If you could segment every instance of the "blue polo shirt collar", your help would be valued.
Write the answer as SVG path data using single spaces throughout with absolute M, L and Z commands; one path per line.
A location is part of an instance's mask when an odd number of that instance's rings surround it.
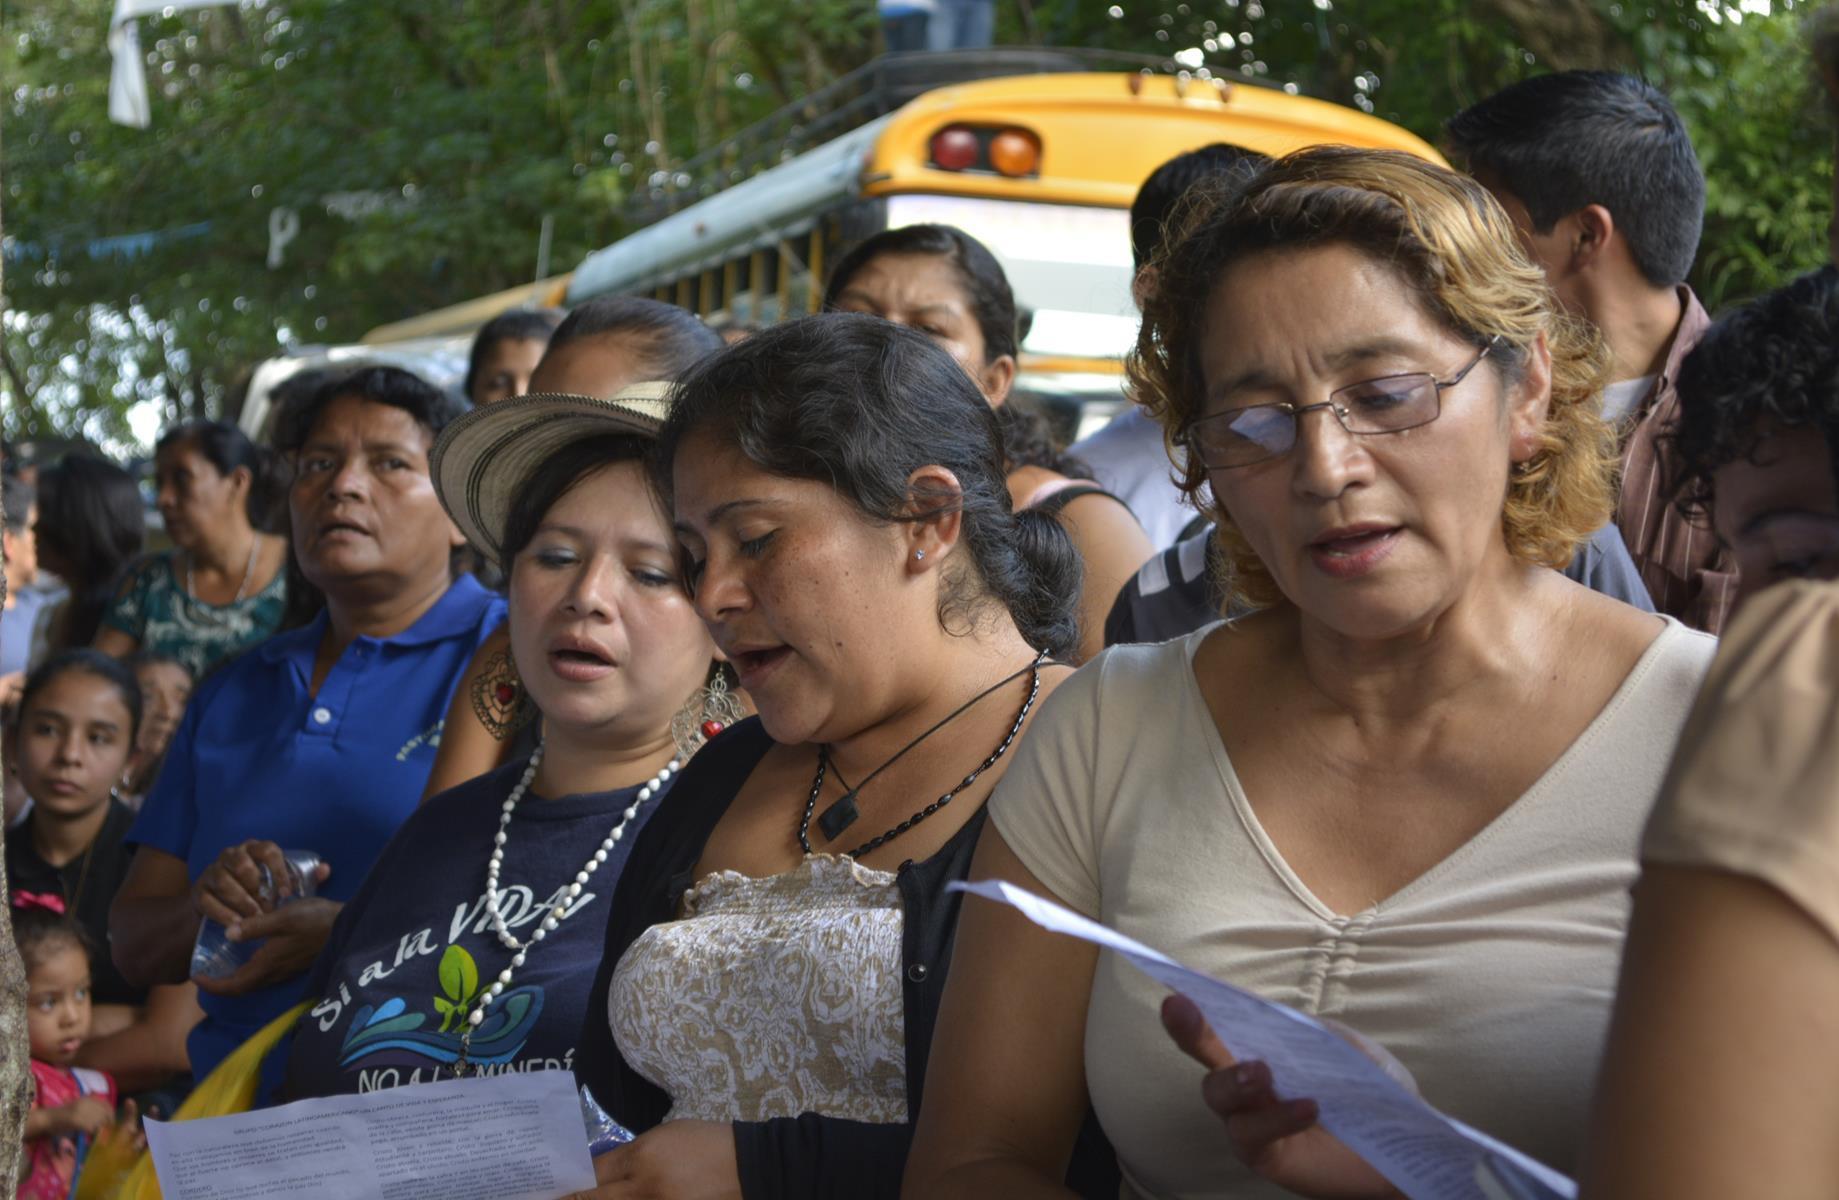
M 485 609 L 494 602 L 495 596 L 480 584 L 472 574 L 465 574 L 455 581 L 430 609 L 406 630 L 387 638 L 362 639 L 395 646 L 417 646 L 468 634 L 476 628 Z M 273 637 L 260 644 L 256 651 L 267 661 L 276 662 L 305 653 L 310 657 L 316 650 L 329 624 L 329 615 L 322 609 L 310 623 L 291 633 Z

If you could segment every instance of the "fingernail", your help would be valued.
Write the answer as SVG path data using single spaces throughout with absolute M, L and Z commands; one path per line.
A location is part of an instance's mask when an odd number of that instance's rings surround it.
M 1249 1088 L 1257 1085 L 1259 1081 L 1258 1063 L 1243 1063 L 1236 1065 L 1233 1069 L 1233 1077 L 1236 1084 L 1243 1088 Z

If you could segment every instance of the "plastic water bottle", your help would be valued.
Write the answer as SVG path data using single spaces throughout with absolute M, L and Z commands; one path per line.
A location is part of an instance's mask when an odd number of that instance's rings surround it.
M 590 1156 L 599 1156 L 618 1146 L 634 1140 L 634 1135 L 605 1112 L 585 1084 L 578 1084 L 584 1123 L 588 1139 Z
M 191 959 L 191 976 L 218 979 L 230 976 L 251 959 L 261 944 L 261 940 L 231 941 L 224 925 L 207 917 L 202 923 Z M 289 895 L 280 901 L 278 907 L 316 894 L 317 870 L 322 861 L 314 851 L 288 850 L 282 852 L 287 864 Z M 271 869 L 265 864 L 258 864 L 262 879 L 259 895 L 265 904 L 275 905 L 277 892 Z

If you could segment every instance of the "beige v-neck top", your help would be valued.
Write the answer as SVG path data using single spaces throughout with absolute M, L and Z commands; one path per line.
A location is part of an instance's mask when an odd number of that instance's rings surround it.
M 1247 800 L 1193 675 L 1193 655 L 1210 629 L 1162 645 L 1113 647 L 1066 682 L 1050 697 L 989 804 L 992 820 L 1025 865 L 1067 904 L 1194 967 L 1304 1011 L 1340 1021 L 1386 1047 L 1411 1071 L 1429 1103 L 1568 1173 L 1579 1149 L 1617 972 L 1641 830 L 1715 642 L 1670 619 L 1603 711 L 1535 785 L 1466 845 L 1393 896 L 1358 914 L 1338 916 L 1309 892 L 1265 834 Z M 1200 1069 L 1168 1040 L 1157 1017 L 1164 990 L 1109 953 L 1098 964 L 1088 1010 L 1085 1057 L 1091 1099 L 1121 1159 L 1126 1197 L 1286 1197 L 1240 1167 L 1216 1118 L 1200 1101 Z

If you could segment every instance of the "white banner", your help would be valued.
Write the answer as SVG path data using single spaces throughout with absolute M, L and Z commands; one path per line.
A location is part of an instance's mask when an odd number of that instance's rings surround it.
M 109 115 L 115 123 L 146 129 L 150 122 L 150 109 L 144 63 L 139 42 L 137 21 L 141 16 L 169 14 L 173 11 L 227 3 L 233 0 L 117 0 L 108 38 L 112 67 L 109 95 Z

